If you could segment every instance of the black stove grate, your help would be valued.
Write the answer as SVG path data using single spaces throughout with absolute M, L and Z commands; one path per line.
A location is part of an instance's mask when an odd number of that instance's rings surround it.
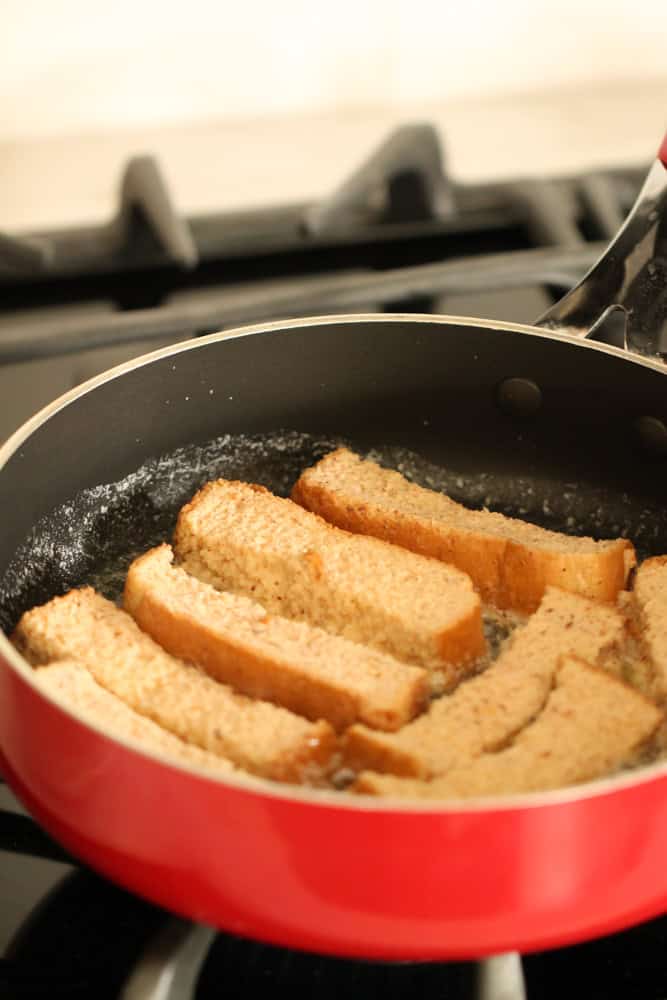
M 643 169 L 599 171 L 582 176 L 475 185 L 455 183 L 448 175 L 438 135 L 430 125 L 407 125 L 395 131 L 331 196 L 319 202 L 185 218 L 177 215 L 157 164 L 151 156 L 131 159 L 121 181 L 121 199 L 116 217 L 108 225 L 0 237 L 0 362 L 6 363 L 140 340 L 183 339 L 234 325 L 330 311 L 441 311 L 456 291 L 516 288 L 521 280 L 560 293 L 587 270 L 629 210 L 643 178 Z M 506 255 L 517 250 L 516 263 Z
M 309 315 L 380 312 L 441 313 L 531 323 L 583 275 L 598 256 L 633 203 L 645 172 L 641 166 L 591 172 L 576 176 L 462 185 L 450 177 L 440 139 L 431 125 L 415 124 L 399 128 L 323 201 L 186 217 L 178 216 L 155 159 L 143 156 L 130 160 L 121 179 L 119 210 L 109 224 L 24 234 L 0 234 L 0 440 L 52 399 L 100 372 L 156 348 L 223 329 Z

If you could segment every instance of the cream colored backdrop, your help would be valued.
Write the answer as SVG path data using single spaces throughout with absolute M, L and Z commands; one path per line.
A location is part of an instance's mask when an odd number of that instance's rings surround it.
M 147 124 L 160 124 L 281 113 L 398 108 L 405 104 L 518 93 L 585 84 L 667 77 L 667 2 L 663 0 L 557 0 L 463 0 L 432 2 L 425 0 L 331 0 L 279 0 L 275 2 L 207 0 L 143 0 L 0 0 L 0 139 L 78 133 Z

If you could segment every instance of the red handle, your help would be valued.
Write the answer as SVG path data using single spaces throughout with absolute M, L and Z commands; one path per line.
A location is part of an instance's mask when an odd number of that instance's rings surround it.
M 667 133 L 658 152 L 658 157 L 661 162 L 666 169 L 667 167 Z

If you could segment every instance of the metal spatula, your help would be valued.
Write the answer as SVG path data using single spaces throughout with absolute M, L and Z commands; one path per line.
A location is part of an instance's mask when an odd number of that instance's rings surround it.
M 538 320 L 536 325 L 596 340 L 604 340 L 644 355 L 667 355 L 667 135 L 636 201 L 624 224 L 605 252 L 580 282 Z

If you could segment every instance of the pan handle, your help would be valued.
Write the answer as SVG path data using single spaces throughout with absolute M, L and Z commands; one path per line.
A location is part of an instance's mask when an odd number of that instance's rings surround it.
M 625 222 L 605 252 L 578 284 L 536 321 L 536 325 L 551 330 L 614 344 L 641 355 L 667 358 L 667 134 L 635 203 Z

